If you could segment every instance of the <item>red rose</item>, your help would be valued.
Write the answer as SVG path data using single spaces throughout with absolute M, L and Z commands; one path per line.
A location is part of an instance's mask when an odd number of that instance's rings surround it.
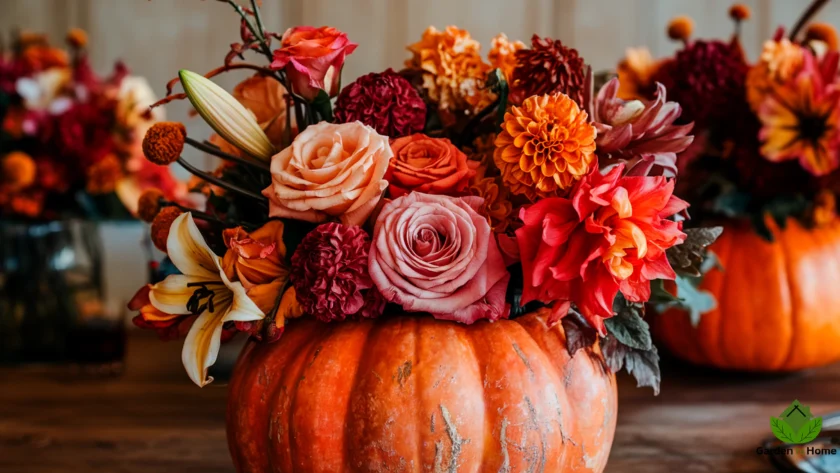
M 466 155 L 445 138 L 434 138 L 418 133 L 391 141 L 391 147 L 394 154 L 385 177 L 390 184 L 388 190 L 391 197 L 396 198 L 413 191 L 431 194 L 440 194 L 456 196 L 464 194 L 468 186 L 470 178 L 474 176 L 479 163 L 475 161 L 469 161 Z
M 559 301 L 555 306 L 555 316 L 564 316 L 570 302 L 574 303 L 591 325 L 601 333 L 605 333 L 603 319 L 613 316 L 612 303 L 619 290 L 631 302 L 646 302 L 650 297 L 650 279 L 675 279 L 675 274 L 666 257 L 665 250 L 685 240 L 678 223 L 667 218 L 687 208 L 688 204 L 673 195 L 674 181 L 661 176 L 651 177 L 621 176 L 625 166 L 618 165 L 605 175 L 595 172 L 583 178 L 573 192 L 571 198 L 546 198 L 521 211 L 520 217 L 524 224 L 516 233 L 522 263 L 524 282 L 522 304 L 535 300 L 547 302 Z
M 320 90 L 325 90 L 332 97 L 338 94 L 341 70 L 347 55 L 353 52 L 358 45 L 350 41 L 345 33 L 331 27 L 323 27 L 317 28 L 305 26 L 290 28 L 283 34 L 280 48 L 274 51 L 274 60 L 270 66 L 274 69 L 284 69 L 290 81 L 294 92 L 311 101 L 317 96 Z

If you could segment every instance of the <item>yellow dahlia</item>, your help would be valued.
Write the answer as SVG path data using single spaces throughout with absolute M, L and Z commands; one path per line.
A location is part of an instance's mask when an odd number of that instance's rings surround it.
M 543 198 L 563 195 L 575 182 L 587 174 L 595 163 L 595 129 L 588 121 L 587 113 L 579 108 L 576 102 L 566 95 L 558 93 L 553 95 L 533 96 L 525 100 L 521 107 L 511 107 L 511 111 L 506 113 L 502 129 L 495 141 L 494 162 L 501 172 L 504 182 L 513 194 L 523 194 L 533 202 L 538 196 Z
M 505 232 L 509 224 L 513 206 L 509 199 L 509 193 L 507 189 L 504 185 L 500 176 L 488 177 L 486 172 L 486 168 L 482 166 L 478 169 L 476 174 L 470 179 L 469 190 L 470 194 L 476 196 L 484 198 L 483 204 L 477 209 L 478 213 L 486 217 L 489 224 L 494 232 L 501 233 Z
M 794 77 L 802 68 L 804 60 L 804 50 L 799 46 L 785 38 L 778 41 L 766 41 L 758 62 L 748 71 L 746 79 L 747 99 L 753 111 L 757 112 L 767 95 L 773 91 L 774 87 L 781 85 Z
M 442 32 L 433 27 L 429 27 L 418 42 L 408 46 L 408 50 L 413 53 L 413 57 L 405 62 L 407 67 L 423 70 L 423 86 L 432 101 L 436 102 L 440 109 L 451 111 L 464 111 L 468 113 L 474 113 L 490 104 L 494 98 L 491 92 L 483 86 L 491 66 L 483 61 L 480 54 L 480 45 L 467 31 L 450 25 Z
M 488 56 L 490 63 L 493 68 L 501 69 L 507 81 L 511 82 L 512 73 L 517 64 L 515 56 L 515 52 L 526 47 L 524 43 L 518 40 L 511 42 L 503 32 L 492 39 L 492 46 Z

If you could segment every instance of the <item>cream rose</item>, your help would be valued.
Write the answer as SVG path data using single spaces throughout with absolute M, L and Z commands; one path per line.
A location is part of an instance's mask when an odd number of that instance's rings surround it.
M 344 225 L 361 225 L 375 208 L 388 184 L 384 177 L 393 154 L 389 145 L 388 138 L 379 134 L 372 128 L 358 122 L 334 124 L 324 122 L 310 126 L 297 136 L 289 147 L 272 157 L 270 169 L 273 183 L 262 192 L 270 201 L 269 216 L 290 218 L 319 223 L 336 216 Z

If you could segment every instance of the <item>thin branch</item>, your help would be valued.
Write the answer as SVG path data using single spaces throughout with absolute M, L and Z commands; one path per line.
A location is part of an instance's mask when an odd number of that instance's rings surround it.
M 185 137 L 185 142 L 197 149 L 222 159 L 238 163 L 243 165 L 255 167 L 263 171 L 267 171 L 269 168 L 266 164 L 258 161 L 250 160 L 231 154 L 224 152 L 219 148 L 211 144 L 200 142 L 188 137 Z
M 799 32 L 819 11 L 823 7 L 827 4 L 829 0 L 814 0 L 808 8 L 802 15 L 796 23 L 789 36 L 790 41 L 794 41 Z
M 260 194 L 255 193 L 251 191 L 235 185 L 213 175 L 202 171 L 187 162 L 183 157 L 179 157 L 177 162 L 188 171 L 194 175 L 212 184 L 227 190 L 255 200 L 263 204 L 267 204 L 267 198 Z

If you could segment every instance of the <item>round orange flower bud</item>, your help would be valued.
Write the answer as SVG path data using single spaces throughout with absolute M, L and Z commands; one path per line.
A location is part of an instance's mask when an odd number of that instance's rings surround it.
M 21 189 L 29 186 L 35 181 L 37 168 L 34 160 L 25 153 L 16 151 L 8 154 L 2 160 L 2 180 L 14 189 Z
M 729 12 L 729 17 L 736 21 L 743 21 L 749 19 L 751 16 L 751 12 L 750 8 L 746 5 L 742 4 L 735 4 L 730 7 Z
M 812 23 L 808 28 L 805 35 L 805 41 L 806 43 L 813 40 L 824 42 L 830 51 L 834 51 L 838 50 L 838 37 L 836 29 L 831 25 L 827 23 L 818 22 L 816 23 Z
M 690 17 L 686 16 L 679 16 L 674 18 L 669 22 L 667 30 L 668 37 L 673 40 L 686 41 L 689 39 L 693 31 L 694 23 Z
M 89 193 L 94 194 L 105 194 L 113 192 L 122 176 L 122 165 L 118 157 L 113 154 L 108 154 L 98 162 L 92 165 L 87 171 L 87 183 L 86 188 Z
M 183 149 L 186 137 L 186 128 L 181 122 L 159 122 L 151 126 L 143 139 L 142 148 L 147 159 L 151 162 L 160 165 L 167 165 L 177 160 L 180 156 Z
M 79 28 L 71 28 L 67 34 L 66 40 L 69 45 L 74 48 L 85 48 L 88 42 L 88 38 L 87 33 L 83 30 Z
M 164 194 L 160 189 L 154 188 L 149 188 L 141 194 L 138 200 L 138 216 L 144 221 L 151 223 L 160 212 L 164 201 Z
M 171 226 L 175 219 L 183 213 L 179 208 L 170 206 L 162 209 L 154 218 L 151 225 L 151 239 L 156 248 L 164 252 L 167 252 L 167 241 L 170 231 Z

